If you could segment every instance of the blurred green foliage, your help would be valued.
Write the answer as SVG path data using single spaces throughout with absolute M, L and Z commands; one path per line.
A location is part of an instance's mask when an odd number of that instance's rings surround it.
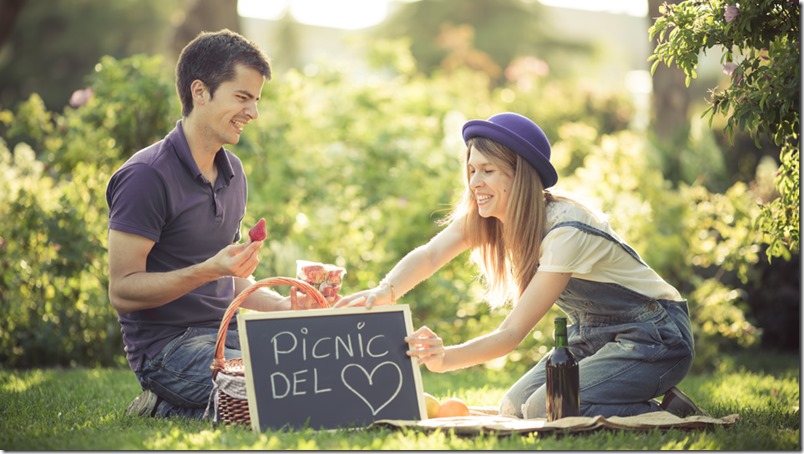
M 45 163 L 35 159 L 33 150 L 26 144 L 16 146 L 12 155 L 4 144 L 0 142 L 0 190 L 4 195 L 0 208 L 0 272 L 0 314 L 6 322 L 0 333 L 0 361 L 6 366 L 63 365 L 71 364 L 106 365 L 118 362 L 120 351 L 120 333 L 116 318 L 106 296 L 107 279 L 104 192 L 108 171 L 88 163 L 77 164 L 68 178 L 53 177 L 47 174 Z
M 709 117 L 711 123 L 715 116 L 722 115 L 727 118 L 725 130 L 731 136 L 738 131 L 749 133 L 759 148 L 760 138 L 768 137 L 781 148 L 779 157 L 780 167 L 775 181 L 779 196 L 765 203 L 756 219 L 756 227 L 769 236 L 768 258 L 779 257 L 789 258 L 799 252 L 800 194 L 800 175 L 799 164 L 801 92 L 800 68 L 801 62 L 800 3 L 792 0 L 752 0 L 736 2 L 728 0 L 688 0 L 672 4 L 666 4 L 660 9 L 661 15 L 650 29 L 651 37 L 658 36 L 658 43 L 651 58 L 654 70 L 661 63 L 679 67 L 687 75 L 687 84 L 696 77 L 699 56 L 711 49 L 720 50 L 724 71 L 732 77 L 726 89 L 715 88 L 711 92 L 710 105 L 703 115 Z
M 615 227 L 656 270 L 689 297 L 703 366 L 720 349 L 756 343 L 760 332 L 747 318 L 740 283 L 751 281 L 759 242 L 750 221 L 757 214 L 751 187 L 739 183 L 720 195 L 698 185 L 672 187 L 657 168 L 656 151 L 643 136 L 627 129 L 634 112 L 626 97 L 616 93 L 586 92 L 561 81 L 528 75 L 528 85 L 517 79 L 491 90 L 486 73 L 459 70 L 447 75 L 424 76 L 415 70 L 406 42 L 378 42 L 371 60 L 381 72 L 359 81 L 324 66 L 308 73 L 289 71 L 265 85 L 258 120 L 248 125 L 239 145 L 230 147 L 242 159 L 249 179 L 249 201 L 243 229 L 265 216 L 269 233 L 255 277 L 294 275 L 296 259 L 334 263 L 347 268 L 343 294 L 375 285 L 403 255 L 438 232 L 438 223 L 462 190 L 461 168 L 464 148 L 459 129 L 468 118 L 484 118 L 503 110 L 517 111 L 536 120 L 553 141 L 560 188 L 580 194 L 608 212 Z M 36 95 L 14 111 L 0 111 L 0 120 L 10 132 L 0 151 L 0 316 L 8 322 L 0 332 L 0 362 L 5 367 L 60 365 L 124 364 L 119 326 L 107 298 L 105 185 L 114 170 L 134 152 L 167 133 L 179 112 L 169 72 L 161 69 L 158 59 L 137 56 L 121 60 L 103 58 L 92 77 L 95 96 L 84 106 L 59 113 L 47 111 Z M 462 255 L 401 299 L 412 307 L 415 326 L 427 324 L 452 344 L 494 329 L 506 311 L 492 312 L 481 300 L 483 289 L 466 255 Z M 549 349 L 554 308 L 514 354 L 488 365 L 527 369 Z M 730 286 L 717 276 L 723 273 L 739 273 L 741 280 Z M 716 147 L 716 141 L 700 141 L 699 148 Z M 17 141 L 12 151 L 4 144 Z
M 8 132 L 0 144 L 0 193 L 5 195 L 0 207 L 0 236 L 0 313 L 8 322 L 7 329 L 0 332 L 0 362 L 11 366 L 87 364 L 92 365 L 125 364 L 120 356 L 122 345 L 119 326 L 106 294 L 108 279 L 106 251 L 106 216 L 105 188 L 112 171 L 134 151 L 162 137 L 171 126 L 170 113 L 176 111 L 175 92 L 158 57 L 137 56 L 121 61 L 103 57 L 90 78 L 95 95 L 79 109 L 68 108 L 61 114 L 47 111 L 40 97 L 34 94 L 15 111 L 0 111 L 0 123 Z

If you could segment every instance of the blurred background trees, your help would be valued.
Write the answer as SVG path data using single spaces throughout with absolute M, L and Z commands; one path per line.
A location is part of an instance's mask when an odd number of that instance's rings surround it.
M 0 0 L 0 10 L 22 4 L 0 50 L 0 297 L 0 314 L 8 324 L 0 333 L 0 364 L 5 366 L 124 364 L 118 322 L 107 298 L 105 186 L 111 173 L 137 150 L 166 135 L 180 115 L 172 71 L 181 45 L 202 29 L 234 28 L 256 41 L 265 38 L 276 72 L 263 92 L 260 119 L 249 125 L 235 151 L 242 160 L 251 181 L 246 226 L 265 216 L 270 235 L 256 276 L 293 275 L 297 258 L 330 262 L 346 267 L 345 294 L 374 284 L 408 251 L 430 238 L 461 191 L 462 122 L 508 109 L 534 118 L 551 138 L 560 189 L 576 192 L 610 213 L 614 226 L 663 276 L 688 296 L 695 326 L 699 368 L 716 367 L 719 351 L 755 345 L 794 350 L 799 349 L 800 273 L 797 242 L 784 242 L 786 254 L 766 254 L 771 240 L 757 224 L 770 203 L 785 203 L 775 182 L 780 166 L 781 144 L 763 130 L 748 128 L 737 122 L 728 135 L 726 111 L 702 119 L 704 93 L 715 86 L 730 87 L 735 79 L 701 77 L 686 87 L 684 69 L 663 67 L 651 81 L 652 115 L 628 89 L 591 83 L 577 70 L 602 59 L 600 45 L 548 32 L 563 25 L 548 22 L 544 4 L 521 0 L 429 0 L 400 3 L 382 24 L 356 33 L 362 55 L 360 72 L 335 59 L 311 61 L 304 50 L 312 37 L 332 32 L 298 23 L 287 13 L 270 29 L 236 18 L 237 2 L 204 0 L 120 2 Z M 450 343 L 493 329 L 503 315 L 482 305 L 477 272 L 463 255 L 405 297 L 417 324 L 431 325 Z M 514 354 L 488 366 L 528 367 L 549 349 L 553 310 Z M 726 24 L 719 12 L 725 4 L 712 0 L 711 23 L 731 32 L 747 34 L 747 25 Z M 757 0 L 740 10 L 770 4 L 791 10 L 789 20 L 798 25 L 798 5 L 784 1 Z M 644 18 L 644 37 L 647 41 L 657 13 Z M 796 146 L 781 155 L 799 157 Z M 658 83 L 664 69 L 673 75 Z M 801 91 L 785 95 L 797 101 Z M 681 95 L 683 103 L 666 102 Z M 775 85 L 762 89 L 779 94 Z
M 590 43 L 576 42 L 568 38 L 557 38 L 550 33 L 551 25 L 544 17 L 544 6 L 537 2 L 524 2 L 520 0 L 500 0 L 493 2 L 485 0 L 430 0 L 405 3 L 373 34 L 382 39 L 395 39 L 407 37 L 411 40 L 410 50 L 419 70 L 426 75 L 438 70 L 449 72 L 459 67 L 470 69 L 487 74 L 493 82 L 498 83 L 505 81 L 503 71 L 517 58 L 528 55 L 536 55 L 551 61 L 551 69 L 559 75 L 567 75 L 569 69 L 563 62 L 577 56 L 588 56 L 592 51 Z
M 0 53 L 0 105 L 11 107 L 36 92 L 49 110 L 59 111 L 67 104 L 73 91 L 86 85 L 85 79 L 102 56 L 107 55 L 120 58 L 138 53 L 163 53 L 167 50 L 163 45 L 170 33 L 170 10 L 167 2 L 156 0 L 124 0 L 112 2 L 99 2 L 90 0 L 58 1 L 54 2 L 38 0 L 2 0 L 2 4 L 18 3 L 22 5 L 10 30 L 0 31 L 8 34 Z
M 780 151 L 781 168 L 775 184 L 780 197 L 766 203 L 756 226 L 769 235 L 768 256 L 788 256 L 799 249 L 799 162 L 800 120 L 800 12 L 798 1 L 749 0 L 738 4 L 726 1 L 686 2 L 658 7 L 660 15 L 649 32 L 658 42 L 652 59 L 654 71 L 662 63 L 682 69 L 687 83 L 697 77 L 699 55 L 711 49 L 722 52 L 723 72 L 730 76 L 730 83 L 723 89 L 712 89 L 709 108 L 705 112 L 712 121 L 715 116 L 726 116 L 725 130 L 731 140 L 736 132 L 748 133 L 759 147 L 761 139 L 770 140 Z
M 237 0 L 123 0 L 108 2 L 92 0 L 49 1 L 45 0 L 0 0 L 0 105 L 11 106 L 37 92 L 49 109 L 57 111 L 67 104 L 73 91 L 85 85 L 85 78 L 89 75 L 100 58 L 107 55 L 116 58 L 122 58 L 139 53 L 162 54 L 171 60 L 166 66 L 168 71 L 183 47 L 201 31 L 228 28 L 239 32 L 239 18 L 237 14 Z

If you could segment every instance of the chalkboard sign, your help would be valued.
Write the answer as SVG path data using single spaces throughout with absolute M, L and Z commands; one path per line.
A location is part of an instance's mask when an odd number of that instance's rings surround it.
M 364 427 L 379 419 L 420 420 L 426 416 L 423 398 L 420 372 L 415 360 L 407 356 L 408 345 L 403 338 L 412 331 L 410 311 L 406 304 L 371 308 L 329 309 L 271 312 L 249 312 L 238 314 L 238 328 L 245 368 L 249 411 L 253 429 L 258 430 L 307 427 L 317 429 Z

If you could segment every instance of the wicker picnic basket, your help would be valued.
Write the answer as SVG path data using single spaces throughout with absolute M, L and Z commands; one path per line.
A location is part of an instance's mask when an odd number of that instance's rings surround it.
M 273 277 L 260 280 L 250 286 L 236 297 L 225 312 L 219 328 L 213 361 L 210 367 L 214 384 L 213 394 L 214 404 L 213 420 L 217 421 L 218 417 L 226 424 L 251 424 L 248 402 L 246 394 L 245 369 L 242 358 L 224 359 L 224 351 L 227 329 L 232 318 L 245 299 L 260 288 L 281 285 L 291 286 L 312 297 L 319 308 L 328 308 L 329 304 L 323 295 L 311 285 L 301 280 L 287 277 Z

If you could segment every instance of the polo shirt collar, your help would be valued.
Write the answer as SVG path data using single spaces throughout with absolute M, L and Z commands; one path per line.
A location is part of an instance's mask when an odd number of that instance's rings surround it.
M 178 120 L 176 124 L 176 128 L 170 132 L 167 138 L 173 145 L 179 159 L 183 165 L 196 179 L 202 176 L 201 172 L 192 156 L 186 137 L 183 131 L 182 121 Z M 216 154 L 215 161 L 221 176 L 223 176 L 227 186 L 235 174 L 234 170 L 227 152 L 223 147 Z

